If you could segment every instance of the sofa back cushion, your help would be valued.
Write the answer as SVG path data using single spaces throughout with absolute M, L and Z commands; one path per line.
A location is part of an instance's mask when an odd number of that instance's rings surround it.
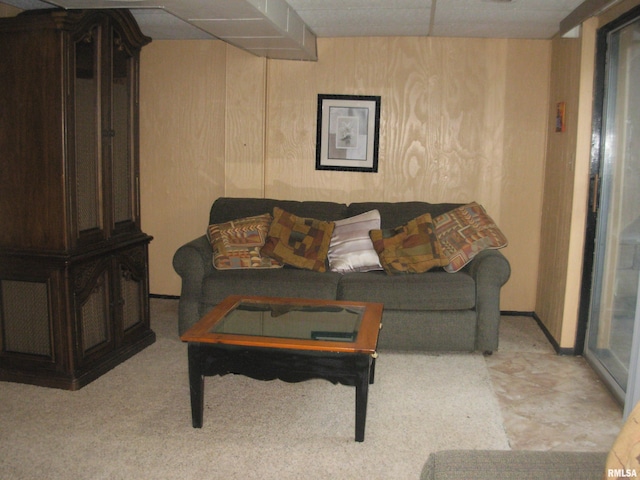
M 380 212 L 381 220 L 381 229 L 386 229 L 399 227 L 420 216 L 426 213 L 430 213 L 433 218 L 456 208 L 461 204 L 451 204 L 447 203 L 437 204 L 417 202 L 375 202 L 353 203 L 348 206 L 346 216 L 354 216 L 375 209 Z
M 270 199 L 219 197 L 213 204 L 210 211 L 210 219 L 209 224 L 215 224 L 227 222 L 240 218 L 256 216 L 266 213 L 273 214 L 274 206 L 300 217 L 311 218 L 326 221 L 335 221 L 346 217 L 347 205 L 333 202 L 311 201 L 297 201 Z

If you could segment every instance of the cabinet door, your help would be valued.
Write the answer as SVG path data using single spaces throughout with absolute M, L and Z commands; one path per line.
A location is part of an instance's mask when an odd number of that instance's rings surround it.
M 73 198 L 72 208 L 75 225 L 74 231 L 80 245 L 103 240 L 106 236 L 104 228 L 103 179 L 103 158 L 101 150 L 101 138 L 103 134 L 101 126 L 101 108 L 102 96 L 101 92 L 102 58 L 101 50 L 103 26 L 99 23 L 93 25 L 87 30 L 75 36 L 72 47 L 73 61 L 72 77 L 73 81 L 73 138 L 74 154 L 71 160 L 75 174 L 71 177 L 74 181 L 75 194 Z
M 137 131 L 136 123 L 137 81 L 137 55 L 124 40 L 124 35 L 116 24 L 110 28 L 110 59 L 112 68 L 109 75 L 110 101 L 110 116 L 109 121 L 111 171 L 110 186 L 112 234 L 116 235 L 139 230 L 138 225 L 137 198 L 138 194 L 137 139 L 134 132 Z
M 139 232 L 137 138 L 137 71 L 139 49 L 133 48 L 127 43 L 125 33 L 117 22 L 98 16 L 89 27 L 73 36 L 73 136 L 74 155 L 72 159 L 74 175 L 75 200 L 72 206 L 79 246 L 93 243 L 118 235 Z
M 115 340 L 114 323 L 112 318 L 111 263 L 109 256 L 81 263 L 74 266 L 71 273 L 74 283 L 74 291 L 73 300 L 75 318 L 76 338 L 78 352 L 78 366 L 82 367 L 88 362 L 115 348 Z
M 115 256 L 116 288 L 119 296 L 117 313 L 122 327 L 123 342 L 128 343 L 132 338 L 137 338 L 141 331 L 146 331 L 149 327 L 148 297 L 147 264 L 147 249 L 146 244 L 125 251 Z

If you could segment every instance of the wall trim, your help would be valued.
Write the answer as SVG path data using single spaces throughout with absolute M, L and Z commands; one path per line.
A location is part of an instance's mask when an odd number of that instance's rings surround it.
M 574 356 L 578 355 L 575 348 L 561 348 L 558 343 L 541 320 L 539 316 L 533 311 L 529 312 L 511 311 L 501 311 L 501 315 L 506 316 L 524 316 L 533 318 L 536 322 L 549 342 L 550 342 L 552 346 L 558 355 Z
M 181 297 L 177 295 L 173 295 L 153 294 L 149 294 L 149 298 L 164 299 L 168 299 L 179 300 L 180 298 Z
M 530 317 L 534 319 L 556 352 L 560 355 L 576 356 L 575 348 L 561 348 L 536 313 L 532 311 L 512 311 L 506 310 L 500 312 L 501 316 L 519 316 Z M 153 294 L 149 294 L 149 298 L 179 300 L 181 296 L 175 295 Z

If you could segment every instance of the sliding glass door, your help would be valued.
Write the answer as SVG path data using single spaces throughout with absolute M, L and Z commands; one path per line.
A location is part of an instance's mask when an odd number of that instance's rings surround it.
M 640 336 L 639 314 L 640 276 L 640 17 L 626 16 L 604 27 L 599 33 L 599 73 L 600 93 L 596 97 L 596 119 L 593 137 L 598 140 L 593 159 L 591 212 L 595 222 L 593 232 L 593 261 L 585 352 L 585 356 L 606 381 L 622 402 L 630 389 L 629 380 L 634 380 L 639 348 L 634 347 L 634 335 Z

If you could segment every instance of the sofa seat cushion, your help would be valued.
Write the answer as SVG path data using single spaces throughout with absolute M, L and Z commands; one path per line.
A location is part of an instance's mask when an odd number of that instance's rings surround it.
M 432 453 L 428 458 L 420 477 L 421 480 L 457 480 L 461 479 L 474 480 L 563 480 L 567 479 L 600 480 L 604 479 L 606 453 L 597 452 L 492 450 L 448 450 Z
M 344 274 L 339 283 L 337 300 L 345 300 L 379 302 L 383 303 L 385 310 L 464 310 L 474 308 L 476 291 L 474 279 L 465 272 L 460 272 L 452 274 L 439 270 L 418 274 L 396 275 L 390 276 L 383 272 L 357 272 Z
M 205 278 L 203 284 L 201 297 L 204 303 L 214 305 L 220 302 L 229 295 L 248 295 L 327 299 L 336 299 L 337 286 L 341 276 L 339 273 L 329 272 L 320 273 L 312 271 L 286 267 L 281 269 L 249 270 L 227 270 L 222 274 L 215 272 Z

